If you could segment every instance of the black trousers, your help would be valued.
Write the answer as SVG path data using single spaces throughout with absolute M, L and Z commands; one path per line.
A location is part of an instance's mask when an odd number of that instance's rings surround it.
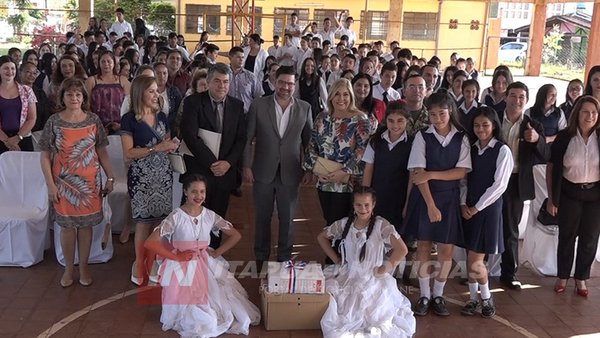
M 501 279 L 511 280 L 517 271 L 518 265 L 518 243 L 519 231 L 518 226 L 521 220 L 524 206 L 524 201 L 521 200 L 519 195 L 518 174 L 514 173 L 510 177 L 507 189 L 503 195 L 503 205 L 502 209 L 503 221 L 503 230 L 505 251 L 502 253 L 501 272 Z
M 325 192 L 317 189 L 322 212 L 326 222 L 326 226 L 330 226 L 334 222 L 345 217 L 349 216 L 352 209 L 352 193 Z M 339 240 L 334 242 L 334 251 L 339 252 Z M 333 261 L 327 256 L 324 263 L 329 264 L 333 264 Z
M 330 225 L 334 222 L 342 218 L 349 216 L 352 209 L 352 193 L 325 192 L 318 189 L 318 195 L 324 218 L 326 222 L 326 226 Z
M 587 280 L 590 276 L 590 270 L 595 258 L 600 232 L 600 181 L 592 189 L 583 189 L 579 186 L 563 179 L 561 186 L 560 203 L 558 210 L 559 239 L 557 253 L 558 277 L 565 280 L 570 277 L 574 258 L 576 237 L 578 239 L 574 278 L 578 280 Z
M 33 137 L 29 136 L 28 137 L 24 137 L 18 144 L 20 148 L 21 151 L 33 151 L 33 143 L 32 138 Z M 4 143 L 0 141 L 0 154 L 4 153 L 4 152 L 8 151 L 8 149 Z M 11 137 L 16 135 L 16 132 L 11 133 L 7 132 L 7 136 Z
M 281 262 L 286 261 L 291 259 L 294 237 L 294 230 L 293 219 L 297 205 L 299 190 L 298 185 L 284 185 L 281 180 L 279 170 L 273 182 L 261 182 L 255 181 L 253 185 L 253 189 L 256 217 L 255 238 L 254 251 L 256 259 L 260 261 L 268 261 L 271 250 L 271 221 L 275 202 L 276 205 L 279 224 L 277 255 L 277 260 Z

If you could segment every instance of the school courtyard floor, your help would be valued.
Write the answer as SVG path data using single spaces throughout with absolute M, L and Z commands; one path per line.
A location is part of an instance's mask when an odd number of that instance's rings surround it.
M 45 261 L 29 268 L 0 268 L 0 337 L 178 337 L 174 331 L 163 332 L 159 321 L 161 309 L 159 304 L 148 305 L 143 293 L 129 281 L 134 254 L 132 239 L 126 244 L 120 244 L 116 235 L 113 239 L 115 252 L 111 262 L 91 266 L 94 282 L 91 287 L 74 286 L 64 289 L 59 285 L 62 269 L 56 260 L 53 248 L 45 252 Z M 525 287 L 520 291 L 505 290 L 495 279 L 491 283 L 498 314 L 492 319 L 484 319 L 480 316 L 468 317 L 461 316 L 460 311 L 467 296 L 467 287 L 460 285 L 458 279 L 450 280 L 445 290 L 451 316 L 439 317 L 432 314 L 417 318 L 417 337 L 563 337 L 600 335 L 600 280 L 596 263 L 594 277 L 589 281 L 590 295 L 588 299 L 575 296 L 572 287 L 562 295 L 555 294 L 552 288 L 555 278 L 540 276 L 526 268 L 520 268 L 518 275 Z M 302 187 L 296 225 L 296 251 L 298 259 L 320 261 L 324 257 L 315 239 L 323 224 L 318 199 L 314 188 Z M 254 218 L 250 188 L 245 185 L 243 198 L 232 197 L 229 218 L 243 234 L 243 240 L 225 256 L 228 260 L 246 262 L 252 259 L 253 222 Z M 296 331 L 265 331 L 263 324 L 251 328 L 250 337 L 322 337 L 319 330 Z M 251 301 L 260 306 L 258 278 L 245 277 L 239 280 L 248 292 Z M 412 302 L 419 298 L 418 289 L 405 286 L 400 281 L 400 285 Z M 236 272 L 241 273 L 244 267 L 237 267 Z M 222 337 L 238 337 L 233 335 Z

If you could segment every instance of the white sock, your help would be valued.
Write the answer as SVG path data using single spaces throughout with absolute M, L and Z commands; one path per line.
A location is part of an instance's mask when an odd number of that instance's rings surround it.
M 443 296 L 444 286 L 445 288 L 446 281 L 441 282 L 435 279 L 434 281 L 433 290 L 433 297 L 439 297 Z
M 421 297 L 425 297 L 429 299 L 431 298 L 430 281 L 430 277 L 422 277 L 424 278 L 419 277 L 419 284 Z
M 484 284 L 479 284 L 479 286 L 481 293 L 481 299 L 486 300 L 484 299 L 488 299 L 491 297 L 491 293 L 489 289 L 489 282 L 488 282 Z
M 473 283 L 469 282 L 468 285 L 469 286 L 470 300 L 473 301 L 477 302 L 478 300 L 478 283 L 476 282 Z

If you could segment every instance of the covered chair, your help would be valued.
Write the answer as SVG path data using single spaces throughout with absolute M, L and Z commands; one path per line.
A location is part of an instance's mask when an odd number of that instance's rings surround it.
M 34 152 L 23 152 L 9 151 L 0 155 L 0 266 L 15 266 L 28 267 L 42 261 L 45 245 L 49 239 L 48 225 L 49 213 L 49 203 L 47 193 L 47 188 L 41 168 L 40 161 L 40 153 Z
M 108 152 L 115 179 L 113 192 L 108 195 L 108 199 L 112 213 L 111 223 L 113 232 L 120 233 L 124 226 L 127 222 L 132 223 L 130 199 L 127 188 L 127 171 L 124 158 L 120 135 L 110 135 L 108 137 L 109 141 Z

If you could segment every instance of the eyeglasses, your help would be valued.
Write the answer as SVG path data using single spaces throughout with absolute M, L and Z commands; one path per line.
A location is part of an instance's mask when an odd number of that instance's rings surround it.
M 35 70 L 37 71 L 24 71 L 23 73 L 27 75 L 35 75 L 35 76 L 39 75 L 39 71 Z

